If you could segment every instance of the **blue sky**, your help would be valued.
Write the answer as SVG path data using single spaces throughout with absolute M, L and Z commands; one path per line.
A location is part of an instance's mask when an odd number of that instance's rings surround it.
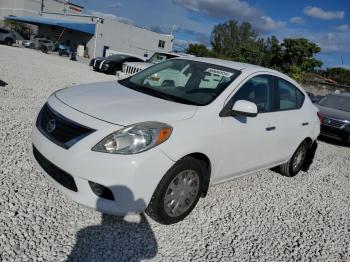
M 85 7 L 85 11 L 96 14 L 103 13 L 108 17 L 116 19 L 139 26 L 146 27 L 157 32 L 170 33 L 174 28 L 175 42 L 175 48 L 182 49 L 190 42 L 197 42 L 210 46 L 210 34 L 214 25 L 231 19 L 250 22 L 257 31 L 264 37 L 275 35 L 281 40 L 287 37 L 305 37 L 316 43 L 322 48 L 322 52 L 317 57 L 324 62 L 324 67 L 342 66 L 342 60 L 344 66 L 350 68 L 350 0 L 317 0 L 295 0 L 291 1 L 259 0 L 158 0 L 71 0 L 75 3 Z

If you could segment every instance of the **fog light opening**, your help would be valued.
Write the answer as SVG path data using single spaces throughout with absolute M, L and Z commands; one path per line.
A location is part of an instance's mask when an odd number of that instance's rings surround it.
M 114 200 L 114 197 L 112 191 L 108 188 L 104 186 L 94 182 L 90 181 L 89 180 L 89 184 L 91 188 L 94 193 L 95 194 L 100 197 L 109 200 Z

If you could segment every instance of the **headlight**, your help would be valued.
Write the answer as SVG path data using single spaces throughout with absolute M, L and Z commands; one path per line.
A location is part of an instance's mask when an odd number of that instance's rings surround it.
M 124 154 L 124 155 L 140 153 L 150 149 L 166 141 L 170 136 L 172 132 L 172 127 L 166 124 L 157 122 L 145 122 L 136 124 L 126 127 L 111 134 L 105 138 L 92 148 L 93 151 L 115 154 Z

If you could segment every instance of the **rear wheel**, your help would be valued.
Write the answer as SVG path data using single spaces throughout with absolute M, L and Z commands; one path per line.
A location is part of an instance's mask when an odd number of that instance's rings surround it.
M 162 224 L 171 224 L 176 223 L 182 220 L 193 210 L 199 199 L 201 194 L 204 173 L 200 161 L 190 157 L 188 157 L 177 162 L 167 173 L 163 178 L 157 187 L 145 212 L 154 220 Z
M 296 175 L 302 168 L 304 164 L 307 155 L 309 143 L 307 141 L 303 141 L 299 146 L 291 158 L 288 162 L 284 164 L 279 166 L 280 173 L 285 176 L 290 177 L 292 177 Z

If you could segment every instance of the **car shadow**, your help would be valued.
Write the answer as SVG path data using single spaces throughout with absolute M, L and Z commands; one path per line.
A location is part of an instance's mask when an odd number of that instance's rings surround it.
M 102 214 L 102 219 L 101 224 L 87 227 L 79 231 L 76 236 L 76 244 L 68 257 L 67 261 L 72 262 L 78 261 L 91 262 L 96 262 L 101 261 L 105 262 L 114 261 L 131 261 L 135 262 L 153 258 L 157 255 L 158 247 L 155 236 L 144 214 L 137 215 L 121 216 Z M 121 190 L 130 198 L 134 201 L 132 192 L 126 187 L 117 186 L 110 189 L 114 192 Z M 97 207 L 107 200 L 100 199 L 97 203 Z M 139 205 L 141 200 L 136 201 Z
M 317 139 L 320 141 L 330 144 L 338 146 L 346 147 L 350 147 L 350 142 L 347 142 L 347 143 L 341 140 L 335 139 L 337 138 L 327 137 L 329 136 L 320 135 Z

